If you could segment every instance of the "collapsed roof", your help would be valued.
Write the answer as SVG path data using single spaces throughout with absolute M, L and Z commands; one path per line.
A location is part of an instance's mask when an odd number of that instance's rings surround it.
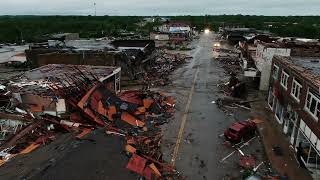
M 116 67 L 100 66 L 73 65 L 55 64 L 49 64 L 23 73 L 10 79 L 10 83 L 8 85 L 9 90 L 13 92 L 24 93 L 39 93 L 48 95 L 52 94 L 50 90 L 50 85 L 54 84 L 54 80 L 57 80 L 67 82 L 72 78 L 76 78 L 81 76 L 85 76 L 89 82 L 96 78 L 101 81 L 106 79 L 116 73 L 120 72 L 121 68 Z M 74 86 L 71 83 L 70 86 Z

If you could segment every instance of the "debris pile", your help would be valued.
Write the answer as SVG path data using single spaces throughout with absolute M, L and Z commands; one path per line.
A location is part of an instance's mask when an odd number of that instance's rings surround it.
M 256 164 L 256 157 L 252 155 L 244 155 L 246 156 L 241 156 L 239 160 L 239 163 L 240 167 L 244 168 L 245 169 L 251 169 L 255 168 Z
M 183 54 L 178 54 L 162 53 L 162 55 L 158 57 L 155 61 L 154 65 L 150 70 L 145 73 L 144 78 L 144 83 L 147 87 L 160 86 L 164 86 L 169 84 L 170 82 L 169 76 L 171 72 L 172 72 L 179 67 L 179 65 L 183 64 L 185 63 L 187 59 L 191 59 L 193 57 Z
M 218 55 L 216 58 L 216 60 L 217 60 L 221 63 L 223 68 L 229 73 L 234 72 L 238 74 L 240 71 L 241 73 L 241 61 L 239 57 L 239 53 L 237 50 L 233 49 L 230 49 L 220 48 L 213 51 L 217 51 Z
M 38 147 L 42 144 L 48 143 L 54 140 L 57 134 L 61 132 L 70 132 L 69 128 L 61 124 L 58 118 L 53 117 L 49 116 L 43 116 L 39 118 L 35 118 L 28 115 L 23 116 L 19 116 L 11 114 L 7 114 L 7 117 L 18 119 L 22 119 L 26 122 L 19 124 L 14 128 L 10 129 L 10 126 L 6 126 L 5 121 L 0 121 L 2 122 L 1 129 L 2 133 L 5 129 L 11 134 L 10 138 L 6 139 L 4 143 L 1 144 L 0 148 L 1 156 L 0 165 L 1 165 L 11 158 L 19 154 L 26 154 L 30 152 Z M 1 114 L 2 118 L 4 115 L 2 112 Z
M 67 76 L 62 80 L 57 77 L 51 77 L 48 81 L 47 85 L 57 97 L 65 99 L 71 114 L 68 119 L 49 115 L 42 115 L 38 116 L 21 108 L 19 112 L 25 112 L 20 117 L 25 123 L 19 127 L 19 130 L 1 144 L 0 148 L 2 156 L 6 157 L 5 161 L 17 154 L 30 152 L 41 144 L 54 140 L 57 133 L 76 131 L 80 133 L 76 138 L 81 138 L 95 129 L 100 127 L 105 128 L 106 135 L 123 137 L 123 140 L 127 142 L 124 150 L 129 158 L 127 168 L 132 171 L 147 179 L 158 179 L 181 178 L 178 172 L 171 166 L 164 162 L 160 148 L 162 136 L 162 132 L 160 126 L 168 122 L 172 117 L 174 110 L 175 101 L 173 97 L 169 97 L 163 94 L 158 92 L 135 90 L 123 92 L 118 96 L 111 91 L 90 72 L 85 74 L 79 70 L 77 75 Z
M 115 95 L 99 83 L 96 83 L 90 90 L 84 88 L 89 86 L 82 86 L 84 89 L 78 88 L 76 94 L 87 91 L 87 93 L 80 98 L 73 97 L 74 92 L 70 94 L 60 90 L 58 85 L 52 88 L 60 95 L 71 101 L 70 104 L 81 111 L 82 115 L 87 117 L 94 124 L 101 126 L 106 126 L 106 134 L 111 135 L 123 136 L 126 140 L 127 144 L 125 148 L 127 152 L 131 157 L 129 162 L 127 168 L 141 175 L 148 179 L 152 179 L 152 177 L 169 176 L 178 175 L 174 168 L 169 165 L 164 164 L 164 162 L 160 148 L 162 133 L 161 132 L 160 125 L 167 123 L 172 116 L 175 101 L 172 97 L 168 97 L 160 93 L 148 91 L 129 91 L 122 93 L 119 97 Z
M 229 73 L 233 72 L 237 73 L 237 74 L 241 72 L 240 59 L 237 57 L 228 56 L 224 56 L 222 57 L 218 57 L 217 59 L 222 65 L 225 70 Z
M 257 128 L 256 124 L 261 123 L 261 120 L 257 119 L 252 120 L 240 121 L 231 124 L 220 137 L 225 136 L 223 144 L 226 148 L 225 147 L 226 152 L 231 152 L 228 154 L 219 161 L 221 163 L 229 163 L 232 159 L 237 161 L 238 166 L 243 177 L 243 179 L 252 179 L 249 177 L 256 177 L 259 179 L 281 179 L 277 172 L 273 170 L 273 169 L 268 161 L 262 153 L 264 147 L 262 146 L 261 142 L 261 138 L 257 133 L 256 135 Z M 275 151 L 279 151 L 278 146 L 275 146 L 273 150 Z M 285 179 L 287 177 L 282 177 Z
M 8 104 L 10 99 L 5 95 L 5 92 L 1 92 L 3 90 L 0 89 L 0 107 L 2 107 Z
M 244 81 L 239 79 L 239 74 L 242 72 L 241 63 L 238 52 L 236 50 L 228 49 L 220 49 L 221 54 L 223 55 L 220 55 L 216 58 L 230 76 L 228 81 L 218 84 L 218 86 L 223 94 L 228 97 L 241 98 L 245 99 L 247 94 L 247 92 L 246 85 Z
M 229 115 L 233 115 L 237 112 L 236 111 L 240 109 L 246 111 L 250 111 L 251 107 L 250 103 L 255 101 L 259 101 L 259 99 L 255 99 L 247 100 L 248 91 L 247 90 L 246 83 L 244 82 L 239 81 L 235 76 L 231 76 L 228 82 L 223 82 L 217 85 L 223 95 L 214 101 L 213 101 L 217 106 L 220 109 L 224 112 Z

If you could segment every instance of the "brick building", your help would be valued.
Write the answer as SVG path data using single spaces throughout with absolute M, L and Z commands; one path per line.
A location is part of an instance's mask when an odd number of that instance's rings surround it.
M 268 103 L 269 107 L 274 113 L 277 123 L 283 132 L 288 138 L 288 140 L 297 152 L 297 147 L 302 147 L 302 154 L 300 157 L 297 153 L 297 158 L 301 159 L 302 161 L 311 172 L 314 179 L 320 179 L 320 126 L 319 122 L 320 112 L 320 58 L 308 57 L 292 57 L 274 56 L 272 63 L 272 72 L 271 70 L 268 98 Z
M 150 40 L 116 40 L 108 44 L 104 41 L 86 40 L 78 40 L 76 41 L 66 41 L 67 46 L 62 48 L 47 46 L 36 45 L 31 46 L 26 52 L 26 57 L 28 64 L 35 68 L 50 64 L 59 64 L 82 65 L 105 66 L 112 66 L 121 67 L 122 69 L 121 73 L 124 81 L 136 79 L 142 76 L 146 69 L 150 67 L 154 61 L 156 55 L 155 53 L 155 42 Z

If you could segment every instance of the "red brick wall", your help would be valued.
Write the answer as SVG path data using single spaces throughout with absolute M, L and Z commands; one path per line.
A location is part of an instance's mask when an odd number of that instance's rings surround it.
M 47 54 L 42 54 L 38 55 L 38 65 L 41 66 L 49 64 L 62 64 L 83 65 L 87 65 L 106 66 L 115 66 L 116 60 L 115 55 L 113 54 L 94 53 L 90 54 L 86 53 L 84 55 L 79 53 L 49 53 Z
M 299 116 L 299 120 L 303 118 L 304 121 L 319 138 L 320 136 L 320 117 L 318 121 L 318 122 L 308 113 L 304 110 L 305 103 L 307 94 L 308 92 L 308 88 L 309 88 L 317 92 L 319 91 L 310 81 L 306 79 L 299 73 L 293 69 L 287 66 L 279 60 L 275 58 L 273 60 L 272 67 L 275 63 L 279 68 L 278 80 L 274 80 L 274 79 L 271 72 L 270 83 L 270 87 L 278 86 L 280 91 L 280 95 L 283 100 L 281 103 L 285 108 L 289 104 L 290 104 L 293 110 L 297 112 Z M 299 81 L 301 83 L 302 87 L 300 95 L 300 100 L 299 104 L 291 95 L 291 92 L 293 80 L 293 77 Z M 281 86 L 280 82 L 282 70 L 286 70 L 284 71 L 289 74 L 288 85 L 288 89 L 286 90 Z

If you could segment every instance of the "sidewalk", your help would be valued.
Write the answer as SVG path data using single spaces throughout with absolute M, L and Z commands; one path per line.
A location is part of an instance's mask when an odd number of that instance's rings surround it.
M 273 113 L 268 107 L 267 102 L 263 101 L 259 101 L 251 103 L 252 110 L 251 108 L 251 114 L 256 118 L 261 120 L 263 122 L 258 124 L 258 128 L 261 135 L 268 158 L 273 168 L 278 171 L 281 175 L 285 175 L 289 177 L 290 180 L 311 180 L 312 178 L 308 171 L 308 170 L 300 168 L 298 163 L 295 158 L 295 152 L 288 140 L 282 132 L 279 125 L 278 125 Z M 283 156 L 276 156 L 272 149 L 275 146 L 279 146 L 283 151 Z M 260 99 L 264 99 L 262 95 Z

